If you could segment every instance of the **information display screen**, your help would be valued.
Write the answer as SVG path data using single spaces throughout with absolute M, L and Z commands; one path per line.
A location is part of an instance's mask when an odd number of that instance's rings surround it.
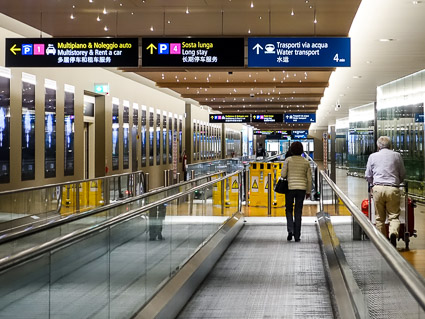
M 244 67 L 244 38 L 142 38 L 142 66 L 147 67 Z
M 138 67 L 138 38 L 7 38 L 6 41 L 5 53 L 6 67 Z
M 209 119 L 209 123 L 249 123 L 251 118 L 251 114 L 221 114 L 219 115 L 210 115 Z

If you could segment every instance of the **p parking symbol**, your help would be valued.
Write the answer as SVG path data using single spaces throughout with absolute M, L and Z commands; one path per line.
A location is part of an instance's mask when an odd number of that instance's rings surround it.
M 169 44 L 167 43 L 158 43 L 158 48 L 159 46 L 158 53 L 159 54 L 169 54 Z

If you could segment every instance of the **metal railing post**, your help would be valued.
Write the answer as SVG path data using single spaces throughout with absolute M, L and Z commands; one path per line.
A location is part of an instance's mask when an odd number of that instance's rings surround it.
M 110 189 L 109 191 L 110 183 L 109 184 L 110 179 L 108 178 L 106 178 L 103 183 L 103 195 L 104 205 L 106 205 L 110 204 Z
M 77 183 L 75 184 L 73 185 L 75 185 L 76 201 L 75 205 L 76 209 L 76 212 L 79 212 L 80 210 L 79 195 L 79 185 L 81 184 Z
M 189 179 L 195 179 L 195 171 L 193 170 L 191 170 L 191 178 Z
M 145 173 L 144 184 L 144 191 L 145 193 L 149 191 L 150 187 L 149 180 L 149 173 Z
M 225 184 L 227 183 L 227 179 L 223 179 L 221 182 L 221 215 L 224 215 L 225 199 Z
M 272 188 L 271 186 L 272 184 L 271 173 L 268 173 L 268 202 L 267 200 L 268 206 L 268 216 L 271 216 L 272 200 L 272 196 L 271 192 Z
M 165 187 L 169 186 L 168 175 L 168 170 L 164 170 L 164 187 Z

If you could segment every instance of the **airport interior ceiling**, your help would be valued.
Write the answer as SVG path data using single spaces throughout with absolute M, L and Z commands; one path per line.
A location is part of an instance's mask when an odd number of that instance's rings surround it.
M 244 38 L 245 58 L 249 49 L 248 37 L 351 37 L 351 67 L 340 68 L 328 67 L 249 67 L 246 58 L 243 67 L 144 67 L 142 58 L 138 68 L 122 68 L 122 72 L 132 72 L 155 82 L 158 87 L 170 89 L 178 93 L 181 97 L 197 101 L 202 105 L 223 113 L 313 113 L 317 111 L 318 123 L 312 125 L 325 127 L 337 118 L 347 116 L 349 108 L 375 101 L 377 86 L 424 68 L 424 41 L 414 41 L 424 23 L 425 19 L 418 19 L 425 11 L 422 1 L 397 0 L 274 0 L 36 0 L 21 0 L 2 3 L 0 8 L 2 13 L 55 37 L 135 37 L 176 38 L 183 37 L 206 38 Z M 307 129 L 311 124 L 252 123 L 257 129 Z M 387 20 L 395 19 L 400 12 L 404 12 L 403 19 L 415 21 L 416 28 L 412 23 L 396 23 Z M 411 58 L 400 61 L 401 44 Z M 388 66 L 394 66 L 397 60 L 400 67 L 390 71 Z M 355 30 L 353 21 L 358 15 L 363 21 L 357 21 Z M 342 105 L 338 110 L 335 105 Z

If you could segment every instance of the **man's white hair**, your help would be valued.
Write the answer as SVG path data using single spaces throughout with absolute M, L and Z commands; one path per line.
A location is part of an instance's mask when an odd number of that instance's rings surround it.
M 378 138 L 377 142 L 377 146 L 379 150 L 386 148 L 389 149 L 391 146 L 391 139 L 387 136 L 382 136 Z

